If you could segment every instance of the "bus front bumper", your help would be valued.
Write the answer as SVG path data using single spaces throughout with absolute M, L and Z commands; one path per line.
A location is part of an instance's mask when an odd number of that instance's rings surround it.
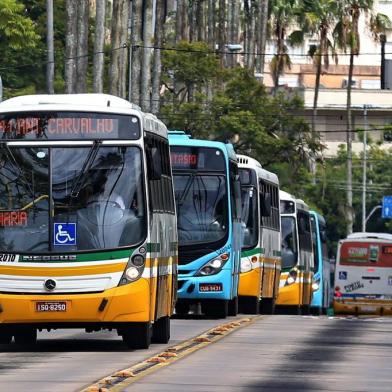
M 218 274 L 207 276 L 203 276 L 197 277 L 184 275 L 183 276 L 179 270 L 178 283 L 178 299 L 183 300 L 196 300 L 211 299 L 232 300 L 232 273 L 230 269 L 223 269 Z M 237 295 L 236 291 L 233 296 Z
M 57 325 L 66 327 L 71 324 L 96 323 L 146 322 L 150 320 L 150 285 L 148 280 L 141 279 L 136 282 L 110 289 L 100 293 L 35 295 L 7 294 L 0 294 L 0 323 L 6 323 L 19 324 L 31 323 L 49 325 L 53 323 Z M 37 311 L 37 304 L 49 303 L 66 304 L 66 311 Z
M 362 298 L 348 299 L 340 299 L 335 298 L 333 302 L 334 314 L 348 314 L 357 315 L 362 314 L 385 315 L 392 315 L 392 300 L 386 300 Z

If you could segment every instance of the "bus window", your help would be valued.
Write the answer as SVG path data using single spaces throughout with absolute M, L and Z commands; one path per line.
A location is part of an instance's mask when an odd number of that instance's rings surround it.
M 243 186 L 242 189 L 242 221 L 244 226 L 243 239 L 243 248 L 251 248 L 257 246 L 258 234 L 258 228 L 257 217 L 258 213 L 257 208 L 257 192 L 255 188 L 247 186 Z
M 297 216 L 298 223 L 299 245 L 300 249 L 308 250 L 311 251 L 312 249 L 311 231 L 309 213 L 307 213 L 303 211 L 298 211 Z
M 294 217 L 290 217 L 282 216 L 281 220 L 282 240 L 281 246 L 282 250 L 282 268 L 290 268 L 294 267 L 297 263 L 297 257 L 298 251 L 296 239 L 296 230 L 295 221 Z

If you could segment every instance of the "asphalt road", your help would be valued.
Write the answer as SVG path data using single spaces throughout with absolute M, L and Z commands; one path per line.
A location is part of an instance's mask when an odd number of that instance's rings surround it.
M 128 387 L 125 391 L 149 392 L 161 391 L 213 392 L 263 391 L 334 391 L 367 392 L 392 390 L 392 319 L 339 319 L 323 317 L 279 316 L 266 316 L 254 323 L 231 334 L 218 342 L 203 349 L 178 362 L 144 378 Z
M 235 391 L 348 391 L 353 392 L 392 391 L 392 319 L 385 318 L 353 319 L 277 315 L 264 316 L 253 323 L 196 352 L 137 381 L 124 390 L 141 392 L 148 391 L 226 392 Z M 163 350 L 166 345 L 152 345 L 149 350 L 127 351 L 117 334 L 107 332 L 88 334 L 78 330 L 62 330 L 48 333 L 40 333 L 38 344 L 29 350 L 13 346 L 0 346 L 0 391 L 12 391 L 63 392 L 77 391 L 116 370 L 125 368 Z M 168 345 L 173 345 L 197 335 L 214 326 L 221 324 L 223 320 L 188 319 L 172 321 L 172 339 Z
M 167 347 L 198 335 L 207 330 L 222 323 L 222 320 L 190 319 L 186 320 L 172 320 L 171 332 L 172 338 L 168 345 L 152 344 L 149 350 L 142 350 L 128 351 L 116 332 L 99 332 L 87 334 L 82 330 L 60 330 L 48 332 L 39 332 L 38 341 L 36 345 L 28 349 L 14 345 L 0 345 L 0 392 L 65 392 L 78 391 L 97 380 L 117 370 L 123 369 L 147 358 Z

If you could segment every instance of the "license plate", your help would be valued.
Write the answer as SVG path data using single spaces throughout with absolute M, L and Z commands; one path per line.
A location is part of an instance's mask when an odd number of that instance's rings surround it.
M 206 283 L 201 283 L 203 284 L 199 284 L 199 291 L 202 292 L 219 292 L 223 291 L 223 287 L 221 283 L 212 284 Z
M 376 311 L 376 307 L 374 306 L 361 306 L 361 310 L 365 312 L 374 312 Z
M 67 302 L 65 301 L 39 301 L 41 302 L 36 302 L 35 305 L 36 312 L 66 312 L 67 310 Z

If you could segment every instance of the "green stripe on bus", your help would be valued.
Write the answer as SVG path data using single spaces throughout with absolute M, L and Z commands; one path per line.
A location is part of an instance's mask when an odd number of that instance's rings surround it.
M 265 251 L 265 249 L 263 248 L 253 248 L 255 249 L 248 250 L 244 250 L 241 252 L 241 256 L 243 257 L 247 257 L 252 256 L 259 253 L 263 255 L 264 255 Z
M 305 266 L 300 265 L 296 265 L 293 267 L 289 267 L 283 268 L 282 267 L 281 272 L 289 272 L 293 269 L 295 268 L 296 269 L 300 271 L 304 271 L 306 270 Z
M 37 256 L 21 256 L 21 262 L 34 263 L 48 263 L 83 262 L 89 262 L 107 260 L 111 260 L 128 258 L 131 256 L 135 249 L 127 249 L 125 250 L 107 251 L 88 253 L 78 254 L 74 255 L 66 254 L 57 254 L 52 256 L 61 257 L 63 258 L 59 260 L 46 259 L 53 255 Z M 45 256 L 45 260 L 42 258 Z
M 160 252 L 160 250 L 161 248 L 159 243 L 147 243 L 147 252 Z
M 278 251 L 274 250 L 273 252 L 273 256 L 280 257 L 281 257 L 281 251 Z

